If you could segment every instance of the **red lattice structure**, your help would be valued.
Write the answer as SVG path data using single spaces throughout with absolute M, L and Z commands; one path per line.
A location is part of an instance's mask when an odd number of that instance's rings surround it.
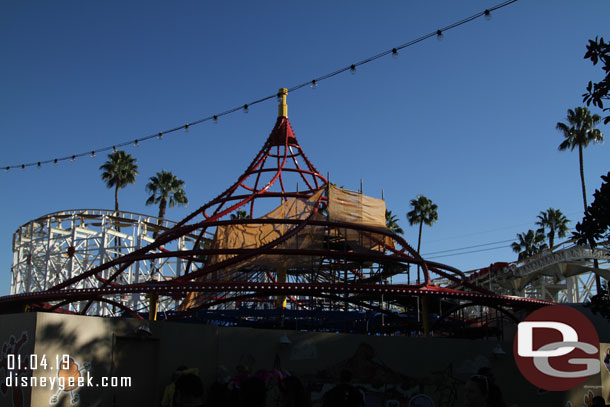
M 400 310 L 410 312 L 437 313 L 442 321 L 450 312 L 441 313 L 440 305 L 444 302 L 445 309 L 456 310 L 474 304 L 503 311 L 535 307 L 546 303 L 538 300 L 498 295 L 470 283 L 458 269 L 442 264 L 424 260 L 402 237 L 385 228 L 385 202 L 336 188 L 318 171 L 305 154 L 296 137 L 287 116 L 286 89 L 281 92 L 280 115 L 264 145 L 238 180 L 226 190 L 170 228 L 160 232 L 152 243 L 99 265 L 43 291 L 0 297 L 0 311 L 7 312 L 28 309 L 65 312 L 67 305 L 79 302 L 79 314 L 90 314 L 93 303 L 105 303 L 135 317 L 142 318 L 142 311 L 128 301 L 119 301 L 117 297 L 144 293 L 150 297 L 150 318 L 155 318 L 158 300 L 171 305 L 173 318 L 185 317 L 200 310 L 250 308 L 255 309 L 318 310 L 372 310 L 395 318 Z M 170 279 L 151 278 L 147 281 L 127 284 L 122 276 L 132 265 L 170 257 L 181 259 L 185 265 L 180 275 Z M 460 289 L 434 286 L 431 282 L 431 273 L 450 280 Z M 190 248 L 168 249 L 176 239 L 189 236 Z M 280 203 L 265 216 L 255 217 L 258 208 L 274 208 L 263 201 Z M 85 280 L 92 281 L 91 288 L 76 288 Z M 424 333 L 429 330 L 424 314 Z M 402 280 L 404 284 L 392 284 L 394 279 Z

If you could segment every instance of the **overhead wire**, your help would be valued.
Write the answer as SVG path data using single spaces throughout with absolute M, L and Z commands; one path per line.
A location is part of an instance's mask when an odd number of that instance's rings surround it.
M 465 250 L 475 248 L 483 247 L 497 244 L 515 242 L 515 239 L 508 239 L 510 240 L 505 240 L 475 245 L 452 249 L 443 250 L 434 252 L 426 253 L 422 254 L 425 258 L 430 259 L 446 257 L 457 256 L 461 255 L 494 250 L 501 249 L 510 248 L 510 246 L 503 244 L 499 246 L 494 247 L 475 250 L 470 251 L 460 252 L 458 251 Z M 570 229 L 570 234 L 576 230 L 574 229 Z M 457 253 L 449 253 L 451 252 L 459 252 Z
M 512 242 L 515 240 L 513 239 L 508 239 L 510 240 L 506 240 L 476 245 L 463 247 L 454 249 L 450 249 L 439 251 L 422 254 L 422 256 L 427 256 L 435 254 L 444 253 L 455 251 L 457 251 L 474 248 L 488 246 L 496 244 Z
M 481 249 L 464 252 L 456 253 L 426 257 L 426 259 L 433 259 L 438 258 L 455 256 L 474 253 L 486 251 L 488 251 L 500 249 L 505 249 L 509 247 L 510 246 L 504 245 L 496 247 Z
M 252 106 L 278 97 L 280 93 L 275 93 L 210 116 L 209 116 L 178 126 L 146 136 L 113 145 L 91 150 L 76 154 L 72 154 L 61 157 L 33 162 L 14 165 L 0 165 L 0 167 L 8 171 L 12 169 L 31 167 L 35 166 L 39 168 L 47 164 L 57 164 L 61 161 L 69 160 L 73 161 L 77 158 L 88 156 L 94 157 L 96 153 L 100 153 L 111 151 L 116 152 L 118 148 L 134 145 L 156 138 L 161 139 L 164 135 L 173 133 L 182 130 L 188 131 L 190 127 L 212 120 L 216 123 L 219 118 L 241 110 L 247 111 Z M 483 16 L 488 17 L 492 11 L 500 9 L 518 1 L 519 0 L 508 0 L 456 22 L 427 34 L 382 52 L 359 61 L 337 70 L 288 88 L 288 92 L 293 92 L 308 86 L 316 87 L 322 81 L 336 76 L 347 71 L 354 72 L 357 67 L 372 62 L 390 54 L 396 56 L 399 50 L 412 46 L 429 38 L 436 36 L 440 36 L 445 32 L 472 21 Z

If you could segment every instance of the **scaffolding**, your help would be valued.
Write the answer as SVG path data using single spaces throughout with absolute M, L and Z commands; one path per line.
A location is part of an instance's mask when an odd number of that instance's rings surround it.
M 488 287 L 470 279 L 461 271 L 448 265 L 425 260 L 401 237 L 385 227 L 385 201 L 333 186 L 311 163 L 297 140 L 287 116 L 286 89 L 281 89 L 278 119 L 263 146 L 236 182 L 219 195 L 176 223 L 144 215 L 100 210 L 75 210 L 50 214 L 23 225 L 15 234 L 13 276 L 11 296 L 0 297 L 0 312 L 16 312 L 30 309 L 104 316 L 127 315 L 138 318 L 185 319 L 205 312 L 207 319 L 249 322 L 266 320 L 260 314 L 272 312 L 279 315 L 280 326 L 306 326 L 324 330 L 337 328 L 337 313 L 346 313 L 342 323 L 358 330 L 374 328 L 377 333 L 427 334 L 432 330 L 444 335 L 457 332 L 468 324 L 481 324 L 488 333 L 491 325 L 500 326 L 503 316 L 518 320 L 512 313 L 547 305 L 550 301 L 504 294 L 495 290 L 493 278 Z M 431 274 L 446 280 L 442 285 L 430 279 Z M 404 284 L 393 284 L 396 275 Z M 473 310 L 479 310 L 478 317 L 473 319 Z

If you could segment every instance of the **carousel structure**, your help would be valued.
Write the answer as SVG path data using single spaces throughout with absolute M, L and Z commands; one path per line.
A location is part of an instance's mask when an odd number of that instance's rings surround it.
M 287 115 L 286 88 L 279 91 L 279 115 L 271 133 L 250 164 L 233 185 L 177 223 L 139 214 L 98 210 L 76 210 L 53 213 L 34 220 L 19 228 L 15 234 L 11 294 L 0 298 L 0 313 L 42 311 L 104 316 L 197 321 L 226 325 L 257 326 L 287 329 L 426 335 L 433 331 L 435 335 L 501 334 L 503 321 L 517 322 L 527 311 L 551 303 L 552 298 L 527 298 L 519 291 L 497 283 L 498 268 L 491 267 L 477 275 L 467 275 L 453 267 L 424 259 L 401 237 L 386 227 L 385 201 L 334 186 L 309 160 L 296 138 Z

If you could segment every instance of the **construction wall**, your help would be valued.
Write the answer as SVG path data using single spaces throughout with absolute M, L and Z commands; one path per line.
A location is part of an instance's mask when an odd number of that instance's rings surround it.
M 39 365 L 32 374 L 39 382 L 37 387 L 22 389 L 22 399 L 14 398 L 18 390 L 0 388 L 0 405 L 18 407 L 30 405 L 28 397 L 31 390 L 31 405 L 40 406 L 159 406 L 164 386 L 169 383 L 172 372 L 180 365 L 198 369 L 205 386 L 209 386 L 215 379 L 217 367 L 235 376 L 238 370 L 252 374 L 260 370 L 287 370 L 301 378 L 311 392 L 313 406 L 321 406 L 321 396 L 336 384 L 343 368 L 353 373 L 353 383 L 365 393 L 368 407 L 383 407 L 388 400 L 395 400 L 394 405 L 406 407 L 414 397 L 435 403 L 415 405 L 462 406 L 464 383 L 482 368 L 489 368 L 502 392 L 507 406 L 553 405 L 578 407 L 586 404 L 587 399 L 602 392 L 602 378 L 605 385 L 609 382 L 608 372 L 604 366 L 601 375 L 592 377 L 580 387 L 565 393 L 541 392 L 525 380 L 517 369 L 512 356 L 512 342 L 356 335 L 350 334 L 318 333 L 242 328 L 223 328 L 182 323 L 157 322 L 150 324 L 151 335 L 137 335 L 138 328 L 143 328 L 147 322 L 133 319 L 114 319 L 53 314 L 0 315 L 0 337 L 9 342 L 11 336 L 18 340 L 25 332 L 27 337 L 19 349 L 25 355 L 35 353 Z M 83 386 L 59 391 L 50 387 L 50 380 L 59 376 L 91 378 L 92 387 Z M 103 376 L 131 377 L 131 388 L 101 388 Z M 273 406 L 278 393 L 277 389 L 270 389 L 268 406 Z M 61 369 L 64 355 L 70 360 L 65 369 Z M 494 350 L 499 344 L 505 354 L 499 355 Z M 40 382 L 44 376 L 47 382 L 45 387 Z M 40 364 L 45 357 L 46 369 Z M 602 353 L 609 347 L 602 344 Z M 608 385 L 603 392 L 608 397 Z
M 29 355 L 34 352 L 36 319 L 36 314 L 30 313 L 24 314 L 4 315 L 0 316 L 0 381 L 0 406 L 30 406 L 30 387 L 10 386 L 6 385 L 18 384 L 22 377 L 29 375 L 28 367 Z

